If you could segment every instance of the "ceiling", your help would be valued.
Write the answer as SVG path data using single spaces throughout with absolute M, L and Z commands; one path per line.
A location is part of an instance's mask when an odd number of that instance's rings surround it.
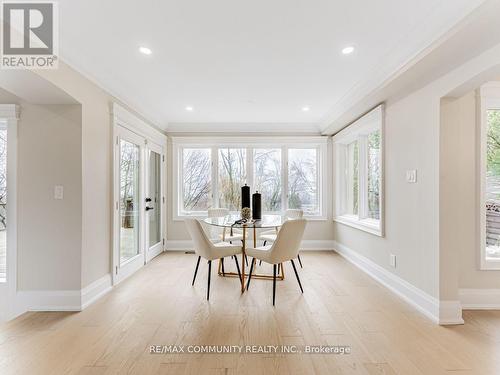
M 484 0 L 353 0 L 349 1 L 317 0 L 256 0 L 252 1 L 230 0 L 197 1 L 189 0 L 138 1 L 128 0 L 60 0 L 60 55 L 64 60 L 163 129 L 170 131 L 218 131 L 263 129 L 271 131 L 320 131 L 341 115 L 342 108 L 370 92 L 450 29 Z M 348 56 L 340 53 L 345 46 L 355 46 L 355 51 Z M 151 48 L 152 55 L 140 54 L 140 46 Z M 302 110 L 306 105 L 310 111 Z

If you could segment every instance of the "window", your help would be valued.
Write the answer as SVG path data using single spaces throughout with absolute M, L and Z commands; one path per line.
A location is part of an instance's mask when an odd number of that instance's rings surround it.
M 292 209 L 302 209 L 305 215 L 318 215 L 319 211 L 318 180 L 317 168 L 318 166 L 317 149 L 301 149 L 296 148 L 288 150 L 288 207 Z
M 324 174 L 322 161 L 326 159 L 327 137 L 276 138 L 273 144 L 267 138 L 249 137 L 242 138 L 228 137 L 220 139 L 205 138 L 175 137 L 173 141 L 174 147 L 174 175 L 178 180 L 174 185 L 174 205 L 175 219 L 180 219 L 184 216 L 206 216 L 208 207 L 228 208 L 232 212 L 239 212 L 241 207 L 241 187 L 245 184 L 250 185 L 252 193 L 259 191 L 262 195 L 263 212 L 268 213 L 283 214 L 287 208 L 299 208 L 304 210 L 304 214 L 311 218 L 325 219 L 326 211 L 326 198 L 322 193 L 327 179 L 323 178 Z
M 500 269 L 500 84 L 495 82 L 483 85 L 480 90 L 481 110 L 481 124 L 480 129 L 481 133 L 480 137 L 481 141 L 480 154 L 480 204 L 480 239 L 481 259 L 480 263 L 481 269 Z
M 7 162 L 7 124 L 3 122 L 0 122 L 0 283 L 6 281 L 7 239 Z
M 259 191 L 262 195 L 263 209 L 266 212 L 280 212 L 282 207 L 282 176 L 281 149 L 277 148 L 270 149 L 254 149 L 254 180 L 255 190 Z
M 335 220 L 342 223 L 379 235 L 383 235 L 382 194 L 383 183 L 382 178 L 382 129 L 383 107 L 379 106 L 334 136 L 335 158 L 336 162 L 335 187 Z
M 231 211 L 238 211 L 241 207 L 241 188 L 246 182 L 246 150 L 241 148 L 237 149 L 233 148 L 225 148 L 219 149 L 218 158 L 218 192 L 219 196 L 218 203 L 218 207 L 228 208 Z
M 206 211 L 211 205 L 212 196 L 211 187 L 211 149 L 203 148 L 184 148 L 182 155 L 182 212 L 193 212 Z

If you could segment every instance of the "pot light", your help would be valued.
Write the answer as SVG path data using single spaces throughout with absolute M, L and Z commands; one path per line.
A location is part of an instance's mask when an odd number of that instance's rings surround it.
M 302 106 L 302 111 L 307 112 L 311 109 L 309 108 L 311 107 L 305 106 L 303 108 Z
M 354 51 L 354 47 L 352 46 L 348 46 L 342 49 L 342 54 L 346 55 L 350 54 Z
M 187 111 L 193 111 L 193 107 L 191 106 L 186 106 L 185 109 Z
M 140 47 L 139 50 L 141 53 L 147 55 L 151 55 L 152 53 L 151 49 L 150 49 L 146 47 Z

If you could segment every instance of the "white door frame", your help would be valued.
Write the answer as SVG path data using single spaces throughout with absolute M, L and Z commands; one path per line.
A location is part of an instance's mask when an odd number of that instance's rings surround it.
M 146 168 L 148 144 L 154 145 L 155 143 L 163 152 L 161 153 L 162 161 L 162 216 L 161 228 L 162 230 L 162 240 L 165 239 L 166 232 L 165 228 L 166 218 L 165 200 L 166 194 L 165 188 L 166 184 L 163 177 L 165 173 L 165 161 L 167 137 L 162 133 L 139 118 L 118 104 L 114 103 L 112 107 L 113 135 L 113 148 L 114 152 L 113 163 L 113 239 L 112 274 L 113 284 L 117 284 L 136 271 L 153 257 L 148 257 L 148 252 L 145 218 L 145 207 L 146 177 L 145 172 Z M 130 138 L 132 133 L 138 137 L 137 141 L 141 140 L 140 165 L 141 174 L 140 191 L 140 235 L 141 261 L 137 260 L 136 263 L 125 272 L 120 272 L 120 261 L 119 254 L 120 240 L 119 195 L 119 180 L 118 176 L 119 170 L 119 138 L 128 132 Z M 162 241 L 162 246 L 161 251 L 164 251 L 164 241 Z
M 12 104 L 0 104 L 0 119 L 7 121 L 7 200 L 8 204 L 7 213 L 7 241 L 6 262 L 7 266 L 6 273 L 6 283 L 0 283 L 0 300 L 7 302 L 0 305 L 0 321 L 11 319 L 23 312 L 16 307 L 17 285 L 17 157 L 18 123 L 20 112 L 20 106 Z

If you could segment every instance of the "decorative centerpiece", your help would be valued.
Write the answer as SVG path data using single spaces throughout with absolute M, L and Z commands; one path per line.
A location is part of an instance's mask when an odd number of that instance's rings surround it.
M 247 221 L 251 219 L 252 215 L 252 212 L 250 208 L 248 207 L 243 207 L 241 211 L 241 218 Z

